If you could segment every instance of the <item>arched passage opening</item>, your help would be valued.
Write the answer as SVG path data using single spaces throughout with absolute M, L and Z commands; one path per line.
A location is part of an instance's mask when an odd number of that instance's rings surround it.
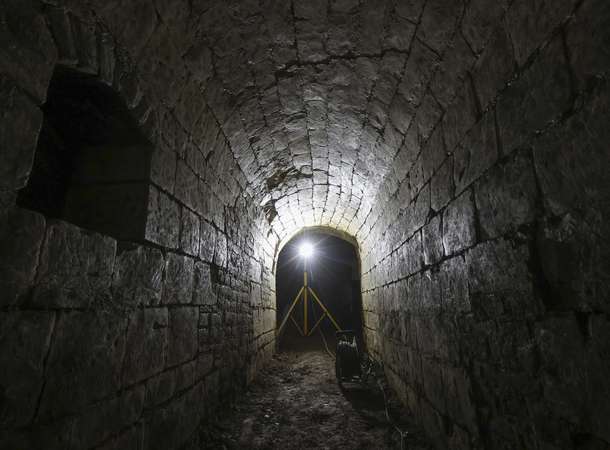
M 315 348 L 326 344 L 332 348 L 335 341 L 335 333 L 338 329 L 354 331 L 360 347 L 364 349 L 362 336 L 363 322 L 360 258 L 356 241 L 350 237 L 326 228 L 309 228 L 301 231 L 288 240 L 280 250 L 276 261 L 277 345 L 280 350 L 301 350 Z

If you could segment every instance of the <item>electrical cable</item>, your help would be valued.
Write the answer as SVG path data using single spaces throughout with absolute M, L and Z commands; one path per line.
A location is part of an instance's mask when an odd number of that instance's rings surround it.
M 323 333 L 320 327 L 319 326 L 318 330 L 322 338 L 325 348 L 327 352 L 331 357 L 331 358 L 336 359 L 336 355 L 333 353 L 331 351 L 328 346 L 327 342 Z

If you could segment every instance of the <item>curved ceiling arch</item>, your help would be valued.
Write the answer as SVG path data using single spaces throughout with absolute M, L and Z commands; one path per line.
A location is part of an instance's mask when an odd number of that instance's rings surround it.
M 204 99 L 220 126 L 256 200 L 264 209 L 267 220 L 281 241 L 305 227 L 324 226 L 335 228 L 363 240 L 373 227 L 367 220 L 379 195 L 390 195 L 383 182 L 389 175 L 401 182 L 409 166 L 396 170 L 395 158 L 414 159 L 419 151 L 419 143 L 429 137 L 461 75 L 440 70 L 442 55 L 450 45 L 466 56 L 465 62 L 473 61 L 472 45 L 455 32 L 464 7 L 462 3 L 437 0 L 384 1 L 326 0 L 286 2 L 282 0 L 239 1 L 194 2 L 185 35 L 182 39 L 186 64 L 198 70 Z M 432 81 L 437 77 L 448 77 L 451 84 Z
M 303 228 L 293 233 L 282 238 L 278 243 L 276 247 L 273 262 L 273 273 L 276 273 L 277 265 L 280 254 L 287 244 L 297 239 L 302 236 L 306 236 L 308 233 L 315 232 L 332 236 L 340 239 L 348 243 L 353 246 L 358 263 L 358 266 L 361 267 L 361 255 L 360 257 L 361 248 L 356 238 L 350 234 L 333 227 L 325 226 L 314 226 Z

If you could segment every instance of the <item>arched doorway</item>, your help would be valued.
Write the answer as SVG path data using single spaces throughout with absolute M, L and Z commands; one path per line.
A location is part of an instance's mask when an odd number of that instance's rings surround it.
M 336 328 L 349 329 L 355 332 L 360 348 L 363 348 L 362 330 L 363 326 L 363 316 L 360 281 L 360 263 L 357 245 L 353 239 L 323 228 L 304 229 L 291 238 L 281 249 L 278 255 L 276 267 L 277 345 L 280 350 L 285 349 L 295 350 L 306 349 L 323 345 L 325 340 L 329 347 L 334 347 Z M 296 298 L 305 284 L 304 272 L 307 273 L 307 286 L 310 293 L 305 297 Z M 308 257 L 302 254 L 304 246 L 311 246 L 312 254 Z M 324 308 L 329 312 L 326 316 Z

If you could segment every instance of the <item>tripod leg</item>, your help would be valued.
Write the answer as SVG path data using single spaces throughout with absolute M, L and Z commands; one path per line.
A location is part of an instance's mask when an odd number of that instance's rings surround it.
M 300 334 L 300 335 L 304 337 L 305 336 L 302 329 L 300 327 L 294 318 L 291 316 L 290 318 L 292 322 L 297 329 L 297 330 Z
M 320 324 L 326 315 L 326 312 L 324 312 L 320 318 L 320 320 L 319 318 L 313 327 L 312 327 L 309 333 L 310 335 L 313 334 L 313 333 Z
M 341 329 L 340 327 L 328 310 L 321 301 L 315 293 L 311 288 L 308 288 L 314 298 L 323 310 L 328 316 L 331 321 L 337 330 L 340 331 Z
M 304 289 L 302 286 L 290 307 L 279 328 L 278 327 L 278 331 L 277 335 L 279 336 L 281 333 L 288 319 L 291 315 L 293 310 L 298 302 L 299 299 Z

